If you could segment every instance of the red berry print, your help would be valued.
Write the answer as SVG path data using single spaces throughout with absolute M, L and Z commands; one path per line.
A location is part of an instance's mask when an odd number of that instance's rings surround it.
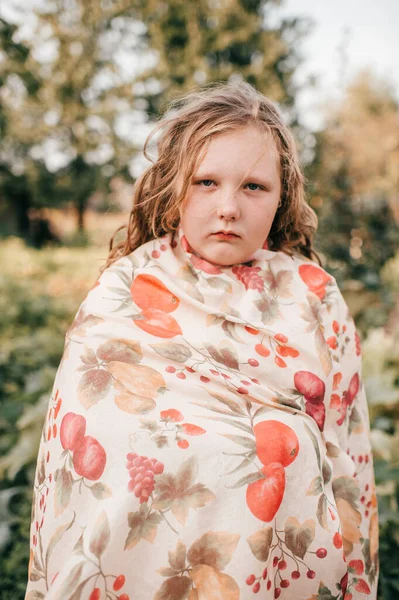
M 187 449 L 189 446 L 189 442 L 187 440 L 183 439 L 179 440 L 178 440 L 177 444 L 179 448 L 183 449 Z
M 209 383 L 210 381 L 210 379 L 208 377 L 204 376 L 200 376 L 200 381 L 201 381 L 205 383 Z
M 351 569 L 353 569 L 356 575 L 362 575 L 364 571 L 364 564 L 362 560 L 358 560 L 354 559 L 350 561 L 348 567 Z
M 178 372 L 176 376 L 177 378 L 182 379 L 186 379 L 186 376 L 184 372 Z
M 285 588 L 289 587 L 290 583 L 291 582 L 287 579 L 283 579 L 285 580 L 281 580 L 280 583 L 281 588 Z
M 239 387 L 238 389 L 237 387 L 237 392 L 244 395 L 249 393 L 247 389 L 243 387 Z
M 288 342 L 288 338 L 283 334 L 279 333 L 274 336 L 274 338 L 275 340 L 283 344 L 287 343 Z
M 263 581 L 264 580 L 266 580 L 267 574 L 267 568 L 265 568 L 262 574 Z
M 151 254 L 152 258 L 156 259 L 160 257 L 161 256 L 161 252 L 158 250 L 153 250 Z
M 119 600 L 130 600 L 130 599 L 129 595 L 128 595 L 124 593 L 119 596 Z
M 270 354 L 270 350 L 263 345 L 264 344 L 258 344 L 255 346 L 255 350 L 260 356 L 264 357 L 268 357 Z
M 165 369 L 166 372 L 170 373 L 174 373 L 176 372 L 176 368 L 173 366 L 167 366 Z
M 181 425 L 186 434 L 189 435 L 193 436 L 202 435 L 206 433 L 206 430 L 196 425 L 188 423 L 185 423 Z
M 360 579 L 354 587 L 355 590 L 361 593 L 368 594 L 370 594 L 371 591 L 366 581 L 362 579 Z
M 279 569 L 282 570 L 286 569 L 287 567 L 287 562 L 285 560 L 281 560 L 278 564 Z
M 299 579 L 300 577 L 300 572 L 298 570 L 294 570 L 291 574 L 292 579 Z
M 260 581 L 256 582 L 252 589 L 253 593 L 258 593 L 260 589 L 260 582 L 258 582 Z
M 276 567 L 278 562 L 278 558 L 276 555 L 273 560 L 273 567 Z
M 339 332 L 339 328 L 340 330 L 338 322 L 335 319 L 332 324 L 333 330 L 335 334 L 338 334 Z
M 89 600 L 99 600 L 101 597 L 101 592 L 100 588 L 96 587 L 97 588 L 94 588 L 90 595 Z
M 248 360 L 248 364 L 253 367 L 257 367 L 259 366 L 259 362 L 255 359 L 253 358 L 249 358 Z
M 267 582 L 267 590 L 270 590 L 272 583 L 271 585 L 271 581 L 270 578 Z
M 287 366 L 287 365 L 284 360 L 277 356 L 275 356 L 274 361 L 277 366 L 281 368 L 286 368 Z
M 113 586 L 114 591 L 118 591 L 124 586 L 125 582 L 125 576 L 122 574 L 115 579 Z
M 281 588 L 279 588 L 277 587 L 274 592 L 274 598 L 276 599 L 280 597 L 281 593 Z
M 160 412 L 160 415 L 162 419 L 166 419 L 170 420 L 174 422 L 178 422 L 183 421 L 184 417 L 182 413 L 176 409 L 168 409 Z
M 316 575 L 316 573 L 312 570 L 308 570 L 306 574 L 309 579 L 314 579 Z
M 334 336 L 332 336 L 328 338 L 327 339 L 326 341 L 328 345 L 331 349 L 336 349 L 338 346 L 337 338 Z
M 323 559 L 321 558 L 325 558 L 327 555 L 327 550 L 324 548 L 319 548 L 316 552 L 317 557 Z
M 187 371 L 191 373 L 195 373 L 196 371 L 192 368 L 187 366 L 185 367 Z
M 249 585 L 253 585 L 255 581 L 256 578 L 254 574 L 250 574 L 246 579 L 246 584 Z
M 245 330 L 252 335 L 258 335 L 259 331 L 258 329 L 249 326 L 245 326 Z
M 167 250 L 167 245 L 165 244 L 161 244 L 160 246 L 160 250 L 163 252 Z

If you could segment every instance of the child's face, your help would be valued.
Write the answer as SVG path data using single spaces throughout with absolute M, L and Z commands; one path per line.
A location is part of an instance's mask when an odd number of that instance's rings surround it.
M 281 190 L 278 153 L 273 139 L 252 124 L 232 132 L 218 135 L 210 141 L 206 154 L 197 169 L 188 190 L 187 200 L 181 220 L 181 225 L 188 242 L 196 254 L 217 265 L 228 266 L 249 261 L 256 250 L 262 247 L 267 238 L 278 207 Z M 233 232 L 236 236 L 224 236 L 217 233 L 223 231 Z

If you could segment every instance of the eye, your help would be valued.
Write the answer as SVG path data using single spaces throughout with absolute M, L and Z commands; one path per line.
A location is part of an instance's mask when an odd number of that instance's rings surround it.
M 214 183 L 213 180 L 208 179 L 204 179 L 197 182 L 198 185 L 202 185 L 201 184 L 205 187 L 209 187 Z
M 251 191 L 257 191 L 259 189 L 263 189 L 259 184 L 253 183 L 251 182 L 246 184 Z

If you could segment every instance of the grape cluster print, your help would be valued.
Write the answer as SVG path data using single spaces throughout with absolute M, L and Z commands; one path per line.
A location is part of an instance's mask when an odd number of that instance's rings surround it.
M 155 483 L 155 475 L 163 474 L 164 468 L 163 463 L 154 458 L 150 459 L 145 456 L 139 456 L 136 452 L 127 453 L 127 467 L 130 479 L 128 485 L 129 492 L 133 492 L 136 497 L 140 499 L 140 504 L 147 501 L 154 491 Z

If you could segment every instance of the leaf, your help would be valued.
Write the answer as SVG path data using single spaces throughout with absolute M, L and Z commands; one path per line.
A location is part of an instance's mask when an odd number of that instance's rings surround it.
M 247 416 L 246 413 L 238 403 L 230 397 L 215 393 L 211 391 L 207 390 L 210 395 L 216 400 L 226 406 L 234 413 L 239 414 L 237 415 Z
M 186 546 L 182 543 L 180 539 L 179 539 L 176 546 L 176 551 L 168 551 L 169 562 L 170 566 L 174 569 L 180 571 L 185 568 L 186 558 Z
M 186 576 L 176 576 L 170 578 L 163 582 L 162 586 L 160 588 L 156 593 L 153 600 L 184 600 L 188 599 L 190 593 L 191 585 L 191 579 Z
M 329 375 L 332 369 L 332 360 L 330 351 L 322 332 L 320 325 L 315 331 L 315 343 L 320 362 L 324 372 L 327 375 Z
M 282 270 L 278 272 L 270 286 L 270 292 L 275 291 L 278 296 L 285 298 L 291 298 L 292 294 L 290 290 L 290 285 L 293 279 L 293 272 L 286 270 Z
M 304 426 L 309 436 L 310 437 L 315 450 L 316 455 L 319 468 L 319 469 L 321 473 L 321 461 L 320 450 L 318 442 L 316 437 L 306 423 L 305 422 Z
M 222 328 L 226 335 L 230 338 L 239 343 L 245 343 L 238 335 L 236 330 L 236 326 L 237 324 L 227 320 L 224 320 L 222 324 Z
M 95 498 L 98 500 L 100 500 L 111 497 L 112 495 L 112 490 L 106 485 L 100 482 L 98 482 L 91 486 L 90 485 L 90 490 Z
M 196 456 L 192 456 L 183 463 L 175 476 L 171 474 L 163 474 L 157 477 L 156 490 L 156 496 L 153 501 L 152 507 L 156 510 L 165 510 L 170 508 L 173 514 L 180 523 L 185 524 L 189 513 L 189 509 L 199 509 L 215 499 L 214 493 L 200 483 L 193 484 L 198 472 L 198 466 Z
M 332 458 L 338 457 L 341 453 L 341 449 L 337 446 L 332 443 L 327 441 L 326 444 L 327 453 L 327 457 Z
M 59 469 L 56 480 L 54 498 L 54 513 L 57 518 L 67 507 L 69 503 L 73 485 L 73 479 L 70 471 L 67 471 L 65 467 L 62 467 L 62 469 Z
M 264 324 L 268 325 L 274 322 L 278 318 L 282 318 L 282 315 L 279 309 L 279 304 L 276 299 L 262 294 L 261 299 L 255 301 L 254 303 L 261 313 L 261 319 Z
M 266 562 L 268 558 L 271 544 L 273 537 L 273 531 L 272 527 L 268 527 L 263 529 L 256 532 L 247 538 L 247 541 L 253 554 L 258 560 L 262 562 Z
M 208 404 L 202 404 L 198 402 L 191 402 L 191 404 L 198 406 L 207 410 L 232 417 L 236 417 L 243 416 L 240 414 L 235 414 L 222 408 L 220 408 L 214 405 Z
M 355 510 L 357 510 L 357 502 L 359 498 L 360 494 L 360 490 L 358 485 L 356 481 L 351 477 L 344 475 L 333 479 L 332 484 L 332 489 L 334 497 L 336 500 L 340 498 L 347 501 L 353 508 Z
M 162 518 L 161 516 L 155 513 L 145 513 L 141 507 L 140 511 L 128 514 L 128 522 L 130 529 L 125 542 L 124 551 L 133 548 L 142 538 L 151 543 L 154 542 L 157 532 L 157 525 L 161 522 Z M 144 503 L 140 506 L 143 507 Z
M 251 450 L 255 450 L 256 449 L 256 445 L 255 440 L 244 436 L 231 434 L 218 434 L 242 446 Z
M 223 417 L 205 416 L 201 418 L 205 418 L 214 421 L 222 422 L 232 426 L 240 429 L 251 435 L 252 434 L 253 436 L 253 432 L 252 430 L 249 426 L 242 422 L 237 420 L 230 419 Z M 193 415 L 196 416 L 201 416 L 199 415 Z
M 85 351 L 81 356 L 80 354 L 80 358 L 85 365 L 89 365 L 93 366 L 98 364 L 98 360 L 95 352 L 90 348 L 86 346 L 85 347 Z
M 209 531 L 204 534 L 192 544 L 188 551 L 187 558 L 189 562 L 192 566 L 199 565 L 206 565 L 222 571 L 230 561 L 238 543 L 240 535 L 222 531 Z
M 189 264 L 185 265 L 179 269 L 178 274 L 178 278 L 186 281 L 195 285 L 198 282 L 199 278 L 194 268 Z
M 323 492 L 322 480 L 320 476 L 317 476 L 312 479 L 311 484 L 310 484 L 306 493 L 307 497 L 309 495 L 318 495 L 322 492 Z
M 186 346 L 182 344 L 173 342 L 165 342 L 167 343 L 150 344 L 150 347 L 158 354 L 170 360 L 181 363 L 185 363 L 192 355 L 191 350 Z
M 99 359 L 106 362 L 115 361 L 130 364 L 135 364 L 141 361 L 143 357 L 143 355 L 139 341 L 120 338 L 111 339 L 97 347 L 97 355 Z
M 255 456 L 256 454 L 256 452 L 254 452 L 253 456 L 249 457 L 244 458 L 240 464 L 239 462 L 239 465 L 230 471 L 226 473 L 226 475 L 230 475 L 237 472 L 243 468 L 244 468 L 252 464 L 252 462 L 251 457 Z
M 177 570 L 170 567 L 162 567 L 158 569 L 157 568 L 157 573 L 158 573 L 163 577 L 172 577 L 178 575 L 180 570 Z
M 44 600 L 44 598 L 45 598 L 43 593 L 36 590 L 32 590 L 26 595 L 25 600 Z
M 320 525 L 322 527 L 328 531 L 330 531 L 328 526 L 327 519 L 327 501 L 326 497 L 323 493 L 319 499 L 317 507 L 316 515 Z
M 258 417 L 271 411 L 270 407 L 266 406 L 260 406 L 255 412 L 253 416 L 253 420 L 254 420 Z
M 336 504 L 342 528 L 342 535 L 345 540 L 351 543 L 360 543 L 361 533 L 359 527 L 362 521 L 361 513 L 348 502 L 343 499 L 339 498 L 336 500 Z M 345 542 L 344 547 L 345 549 Z
M 74 522 L 76 517 L 76 513 L 74 512 L 72 520 L 68 523 L 59 526 L 54 532 L 47 546 L 45 562 L 48 564 L 49 559 L 55 546 L 56 546 L 63 536 L 65 532 L 69 530 L 72 526 Z
M 29 580 L 35 582 L 36 582 L 45 577 L 44 573 L 40 572 L 33 568 L 31 568 L 29 574 Z
M 191 577 L 196 587 L 195 591 L 198 593 L 193 597 L 197 600 L 239 600 L 240 596 L 240 590 L 235 580 L 230 576 L 220 572 L 216 569 L 205 564 L 201 564 L 193 568 L 190 572 Z
M 58 598 L 69 598 L 70 596 L 75 590 L 79 582 L 86 560 L 85 560 L 78 563 L 73 567 L 64 581 L 61 588 L 58 592 Z
M 91 537 L 89 547 L 90 551 L 99 559 L 107 547 L 110 539 L 110 530 L 109 521 L 105 511 L 102 511 L 98 517 L 94 526 Z
M 326 484 L 329 483 L 332 474 L 332 470 L 330 466 L 326 460 L 324 458 L 322 468 L 323 481 L 325 485 Z
M 83 407 L 88 410 L 88 409 L 106 396 L 111 386 L 112 380 L 111 374 L 106 369 L 91 369 L 85 372 L 81 378 L 78 387 L 78 398 Z
M 206 281 L 212 288 L 216 289 L 220 289 L 226 291 L 227 293 L 231 293 L 232 291 L 232 284 L 229 282 L 224 280 L 219 277 L 208 277 Z
M 238 359 L 236 351 L 234 347 L 231 343 L 226 340 L 224 340 L 216 346 L 209 344 L 204 344 L 209 353 L 212 358 L 217 362 L 224 365 L 229 368 L 236 370 L 238 370 L 239 366 Z
M 285 543 L 288 549 L 292 551 L 294 555 L 303 559 L 309 547 L 313 541 L 315 536 L 315 523 L 313 519 L 308 519 L 301 525 L 299 520 L 292 516 L 287 519 L 284 527 L 285 535 Z
M 256 481 L 257 481 L 265 476 L 260 472 L 258 471 L 254 473 L 251 473 L 243 477 L 234 484 L 227 486 L 226 484 L 226 488 L 233 489 L 247 485 Z

